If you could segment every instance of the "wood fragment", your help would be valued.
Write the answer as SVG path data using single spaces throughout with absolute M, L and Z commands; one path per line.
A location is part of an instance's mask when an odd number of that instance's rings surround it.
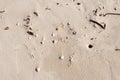
M 29 24 L 30 22 L 30 20 L 26 21 L 26 24 Z
M 115 51 L 120 51 L 120 49 L 115 49 Z
M 35 34 L 33 32 L 29 31 L 27 31 L 28 34 L 33 36 Z
M 23 26 L 28 27 L 30 26 L 25 24 L 25 25 Z
M 45 10 L 51 10 L 51 8 L 46 7 Z
M 94 23 L 98 25 L 103 29 L 107 28 L 106 27 L 106 23 L 104 26 L 99 23 L 98 22 L 91 19 L 89 21 Z
M 4 13 L 6 11 L 2 10 L 4 11 L 0 11 L 0 13 Z
M 34 15 L 39 16 L 37 12 L 33 12 Z
M 94 10 L 93 11 L 94 15 L 97 16 L 98 9 Z
M 10 27 L 5 27 L 4 30 L 8 30 L 9 28 Z
M 102 16 L 113 15 L 120 15 L 120 13 L 107 13 Z
M 24 21 L 30 21 L 30 18 L 28 17 L 24 19 L 22 20 Z
M 32 30 L 31 26 L 30 28 L 29 26 L 29 30 Z

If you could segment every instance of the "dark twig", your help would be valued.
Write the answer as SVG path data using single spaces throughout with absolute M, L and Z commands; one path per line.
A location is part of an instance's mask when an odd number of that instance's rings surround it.
M 120 15 L 120 13 L 107 13 L 102 16 L 113 15 Z
M 34 15 L 39 16 L 37 12 L 34 12 L 33 11 Z
M 91 19 L 89 21 L 94 23 L 98 25 L 103 29 L 105 29 L 106 25 L 104 25 L 104 26 L 99 23 L 98 22 Z
M 33 36 L 35 34 L 33 32 L 29 31 L 27 31 L 28 34 Z
M 115 51 L 120 51 L 120 49 L 115 49 Z
M 0 13 L 4 13 L 6 11 L 2 10 L 4 11 L 0 11 Z

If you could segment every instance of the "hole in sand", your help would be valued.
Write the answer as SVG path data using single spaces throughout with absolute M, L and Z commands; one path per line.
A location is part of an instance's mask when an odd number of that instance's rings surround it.
M 89 43 L 88 48 L 93 48 L 93 46 L 94 45 L 90 44 Z

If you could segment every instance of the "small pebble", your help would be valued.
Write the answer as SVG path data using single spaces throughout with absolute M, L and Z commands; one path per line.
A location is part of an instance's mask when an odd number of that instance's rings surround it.
M 63 54 L 62 56 L 59 56 L 60 61 L 61 60 L 65 59 L 64 58 Z
M 36 67 L 35 70 L 37 72 L 41 71 L 40 70 L 40 67 Z
M 65 38 L 68 39 L 68 37 Z
M 43 40 L 42 42 L 41 40 L 40 44 L 44 44 Z
M 52 40 L 52 42 L 54 45 L 57 41 L 56 40 Z
M 82 3 L 77 3 L 77 5 L 80 5 Z
M 115 7 L 114 10 L 117 10 Z
M 55 34 L 53 33 L 50 35 L 53 37 L 55 37 Z
M 8 30 L 9 28 L 10 27 L 5 27 L 4 30 Z
M 71 33 L 74 35 L 76 35 L 76 32 L 74 31 Z
M 58 28 L 56 28 L 56 31 L 58 31 Z
M 59 3 L 55 3 L 58 5 L 59 5 Z
M 69 24 L 71 23 L 67 22 L 67 26 L 71 25 Z

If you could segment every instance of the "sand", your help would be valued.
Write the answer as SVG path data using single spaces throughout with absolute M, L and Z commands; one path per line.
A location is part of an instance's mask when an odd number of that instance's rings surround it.
M 120 0 L 0 0 L 0 80 L 120 80 L 120 22 Z

